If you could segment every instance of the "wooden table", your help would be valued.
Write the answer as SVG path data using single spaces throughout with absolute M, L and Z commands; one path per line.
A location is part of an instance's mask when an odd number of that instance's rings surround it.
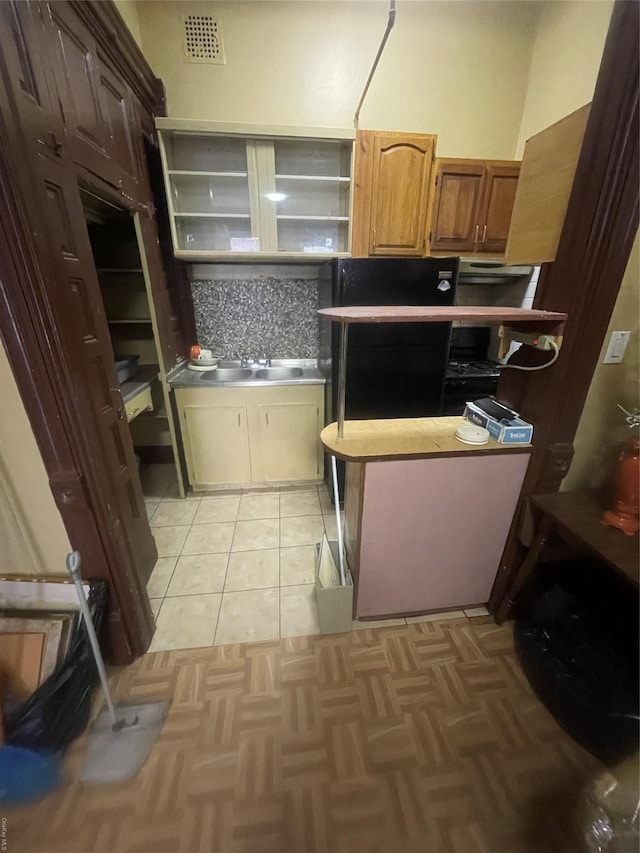
M 498 622 L 502 622 L 507 617 L 524 585 L 531 576 L 550 537 L 558 536 L 577 551 L 599 559 L 636 586 L 639 582 L 639 535 L 627 536 L 620 530 L 600 523 L 605 508 L 596 491 L 577 491 L 530 496 L 529 503 L 534 516 L 535 536 L 504 602 L 496 616 Z

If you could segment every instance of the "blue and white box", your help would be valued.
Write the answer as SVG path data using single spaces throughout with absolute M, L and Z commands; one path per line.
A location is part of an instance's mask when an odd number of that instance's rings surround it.
M 492 417 L 471 402 L 467 402 L 464 415 L 469 421 L 486 429 L 492 438 L 501 443 L 512 444 L 530 444 L 533 434 L 533 426 L 518 417 L 507 419 L 498 420 Z

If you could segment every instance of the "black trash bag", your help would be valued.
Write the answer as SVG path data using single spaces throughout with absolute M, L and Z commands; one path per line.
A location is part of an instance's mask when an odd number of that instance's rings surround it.
M 580 744 L 603 763 L 614 765 L 638 749 L 639 728 L 638 723 L 639 708 L 637 650 L 637 601 L 635 592 L 605 569 L 603 575 L 596 569 L 573 564 L 568 571 L 554 570 L 559 581 L 540 591 L 533 599 L 529 612 L 516 620 L 514 632 L 515 647 L 521 664 L 535 692 L 560 725 Z
M 55 670 L 34 692 L 24 704 L 17 708 L 4 708 L 5 743 L 37 752 L 63 752 L 85 729 L 89 720 L 92 691 L 99 681 L 99 677 L 83 618 L 77 624 L 68 652 L 64 659 Z M 88 601 L 95 630 L 99 632 L 106 606 L 106 585 L 101 581 L 91 583 Z

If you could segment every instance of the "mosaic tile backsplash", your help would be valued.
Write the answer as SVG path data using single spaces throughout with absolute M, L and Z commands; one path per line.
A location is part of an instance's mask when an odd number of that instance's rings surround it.
M 289 358 L 317 358 L 319 344 L 318 299 L 318 281 L 313 279 L 282 278 L 270 276 L 239 278 L 193 279 L 191 284 L 197 332 L 199 344 L 226 358 L 254 357 Z

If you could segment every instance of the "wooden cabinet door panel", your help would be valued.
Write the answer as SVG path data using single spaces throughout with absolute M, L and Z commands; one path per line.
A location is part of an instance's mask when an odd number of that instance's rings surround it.
M 157 558 L 157 550 L 149 527 L 136 461 L 115 371 L 115 360 L 103 307 L 98 280 L 75 176 L 60 164 L 40 155 L 37 166 L 42 189 L 47 236 L 56 253 L 56 268 L 51 277 L 58 324 L 68 349 L 68 359 L 73 371 L 78 417 L 83 421 L 96 477 L 101 477 L 110 515 L 105 519 L 122 552 L 123 564 L 134 568 L 139 581 L 141 594 Z
M 256 451 L 253 455 L 258 470 L 253 471 L 253 482 L 303 481 L 319 479 L 318 449 L 319 423 L 319 412 L 317 403 L 299 402 L 276 404 L 258 404 L 258 430 Z
M 100 74 L 97 63 L 97 48 L 94 38 L 65 1 L 48 4 L 57 39 L 57 57 L 55 63 L 57 91 L 61 102 L 68 141 L 72 157 L 77 163 L 115 185 L 115 169 L 110 163 L 108 151 L 109 141 L 109 131 L 102 102 Z
M 483 165 L 449 164 L 439 163 L 436 179 L 437 184 L 432 225 L 431 249 L 435 251 L 473 252 L 480 236 L 480 230 L 478 218 L 482 196 L 484 169 Z
M 433 154 L 433 137 L 374 133 L 369 255 L 421 256 L 425 254 L 427 201 L 430 183 Z
M 28 140 L 35 143 L 38 150 L 51 155 L 63 156 L 64 126 L 53 77 L 50 50 L 53 45 L 53 33 L 48 16 L 40 3 L 33 0 L 10 0 L 0 4 L 0 38 L 3 60 L 7 67 L 9 80 L 20 116 L 22 128 Z
M 205 402 L 201 404 L 188 403 L 181 406 L 179 392 L 177 396 L 185 442 L 185 452 L 190 482 L 194 488 L 227 484 L 239 484 L 252 482 L 246 409 L 244 405 L 212 405 Z M 204 388 L 200 395 L 207 395 Z
M 111 72 L 104 62 L 100 61 L 100 77 L 101 93 L 108 133 L 107 141 L 108 149 L 107 153 L 117 173 L 118 186 L 126 193 L 135 198 L 139 198 L 141 190 L 139 176 L 143 168 L 139 155 L 139 149 L 134 140 L 136 133 L 136 119 L 134 111 L 132 95 L 128 87 Z
M 494 253 L 504 253 L 506 246 L 515 198 L 519 174 L 519 167 L 496 166 L 489 164 L 486 169 L 484 195 L 482 206 L 480 241 L 478 247 L 479 251 Z

